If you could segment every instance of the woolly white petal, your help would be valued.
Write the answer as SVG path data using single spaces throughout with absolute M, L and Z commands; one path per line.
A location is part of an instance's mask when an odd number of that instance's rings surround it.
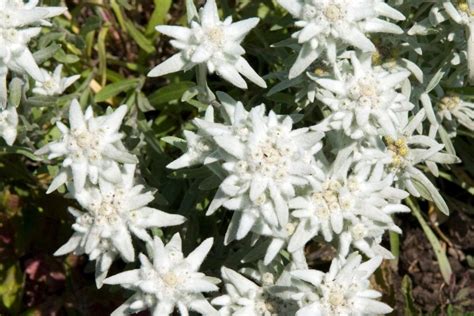
M 187 63 L 185 59 L 184 58 L 182 53 L 177 53 L 165 61 L 153 68 L 147 75 L 149 77 L 157 77 L 183 70 Z

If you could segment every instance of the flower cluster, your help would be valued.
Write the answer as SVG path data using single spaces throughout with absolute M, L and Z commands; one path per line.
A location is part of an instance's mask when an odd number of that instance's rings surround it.
M 161 25 L 155 29 L 172 38 L 171 44 L 179 51 L 147 74 L 152 77 L 196 68 L 198 87 L 186 91 L 188 101 L 195 96 L 207 106 L 204 116 L 193 119 L 194 130 L 184 130 L 184 153 L 166 166 L 187 175 L 189 168 L 198 167 L 216 183 L 214 196 L 198 205 L 210 216 L 223 212 L 218 221 L 227 224 L 225 236 L 215 239 L 227 245 L 251 245 L 240 258 L 238 252 L 223 265 L 213 266 L 209 271 L 220 269 L 225 291 L 209 302 L 206 293 L 217 291 L 220 280 L 199 271 L 215 240 L 207 238 L 185 258 L 180 234 L 173 235 L 166 244 L 151 229 L 183 224 L 184 216 L 164 212 L 149 206 L 154 201 L 154 191 L 146 188 L 138 167 L 138 148 L 132 153 L 124 145 L 125 134 L 119 131 L 129 106 L 123 105 L 96 117 L 90 106 L 84 111 L 76 99 L 69 106 L 69 126 L 57 121 L 60 137 L 35 152 L 51 159 L 61 158 L 62 166 L 48 189 L 48 194 L 63 185 L 84 210 L 69 209 L 75 219 L 73 236 L 54 254 L 85 254 L 96 263 L 96 285 L 121 285 L 135 293 L 112 314 L 123 315 L 149 310 L 155 315 L 180 314 L 273 316 L 282 315 L 375 315 L 391 313 L 392 308 L 377 300 L 382 295 L 371 287 L 369 279 L 384 259 L 393 259 L 393 254 L 382 246 L 385 232 L 403 233 L 394 220 L 394 214 L 411 211 L 402 201 L 410 196 L 431 200 L 442 213 L 449 214 L 448 206 L 426 173 L 438 177 L 440 165 L 459 163 L 450 140 L 461 126 L 474 130 L 474 105 L 452 90 L 473 77 L 472 9 L 464 2 L 429 3 L 433 18 L 414 25 L 405 36 L 401 27 L 389 21 L 402 21 L 412 8 L 405 2 L 395 9 L 382 0 L 276 0 L 296 21 L 297 31 L 289 41 L 299 51 L 287 77 L 286 70 L 268 77 L 286 79 L 272 88 L 271 93 L 296 87 L 297 113 L 259 105 L 244 104 L 223 92 L 216 92 L 217 100 L 207 84 L 207 73 L 215 73 L 238 88 L 248 88 L 244 77 L 261 87 L 267 84 L 243 57 L 245 51 L 241 44 L 245 36 L 260 22 L 256 17 L 233 23 L 231 16 L 221 22 L 215 0 L 208 0 L 198 14 L 191 1 L 187 1 L 189 27 Z M 78 77 L 61 77 L 62 65 L 52 73 L 37 66 L 27 46 L 29 39 L 38 34 L 39 29 L 24 27 L 61 13 L 59 8 L 36 8 L 36 2 L 8 1 L 0 5 L 0 44 L 6 41 L 13 44 L 0 49 L 0 73 L 5 84 L 8 69 L 27 72 L 37 81 L 33 92 L 44 96 L 61 95 Z M 439 37 L 453 42 L 455 32 L 444 24 L 450 20 L 466 27 L 462 31 L 468 42 L 455 45 L 450 60 L 420 58 L 430 45 L 424 37 L 432 26 L 438 27 Z M 306 245 L 315 242 L 330 244 L 335 250 L 328 272 L 313 270 L 306 256 Z M 0 134 L 9 145 L 14 142 L 18 120 L 15 107 L 9 106 L 0 111 Z M 138 255 L 140 267 L 106 278 L 115 258 L 130 263 L 136 259 L 134 242 L 144 242 L 148 253 Z M 412 60 L 382 53 L 390 41 L 372 33 L 388 33 L 400 35 L 390 40 L 417 57 Z M 469 62 L 469 71 L 440 71 L 460 64 L 463 58 Z M 257 263 L 258 271 L 247 268 L 238 270 L 240 262 Z M 320 116 L 317 120 L 306 120 L 316 107 Z M 2 96 L 2 105 L 6 105 L 6 87 Z
M 120 163 L 135 164 L 139 161 L 127 151 L 121 141 L 123 135 L 118 131 L 127 110 L 127 106 L 123 105 L 110 114 L 94 118 L 92 107 L 88 107 L 84 114 L 77 100 L 73 100 L 69 109 L 69 128 L 61 122 L 56 123 L 62 135 L 58 141 L 49 143 L 37 151 L 38 155 L 48 154 L 48 158 L 51 159 L 64 156 L 63 167 L 50 186 L 47 192 L 51 192 L 66 183 L 71 174 L 74 184 L 74 188 L 77 193 L 83 190 L 87 180 L 96 185 L 101 178 L 114 183 L 120 181 Z
M 159 237 L 154 239 L 151 262 L 144 254 L 140 254 L 141 268 L 128 271 L 112 276 L 104 281 L 108 284 L 119 284 L 136 292 L 131 298 L 111 314 L 115 316 L 135 313 L 149 308 L 154 315 L 171 315 L 176 306 L 182 315 L 188 315 L 190 309 L 204 315 L 217 315 L 217 312 L 204 297 L 202 293 L 219 290 L 216 285 L 220 280 L 197 272 L 213 244 L 213 238 L 206 239 L 192 252 L 185 258 L 182 251 L 180 234 L 175 234 L 165 246 Z
M 293 35 L 302 46 L 296 60 L 289 73 L 289 78 L 295 78 L 301 74 L 325 51 L 329 62 L 335 63 L 339 49 L 353 46 L 364 52 L 375 52 L 375 46 L 367 36 L 367 33 L 382 32 L 396 34 L 400 34 L 404 32 L 399 26 L 381 19 L 378 17 L 387 17 L 397 20 L 405 20 L 405 16 L 381 0 L 365 0 L 361 1 L 341 0 L 278 0 L 277 2 L 287 10 L 294 17 L 298 20 L 295 25 L 302 29 Z
M 26 3 L 22 0 L 5 0 L 0 3 L 0 103 L 0 107 L 4 108 L 7 104 L 7 94 L 6 81 L 9 70 L 20 73 L 26 73 L 36 80 L 42 82 L 45 80 L 44 76 L 37 64 L 28 46 L 31 39 L 39 35 L 41 31 L 40 25 L 48 25 L 47 19 L 61 14 L 65 12 L 67 8 L 61 7 L 37 7 L 38 1 L 32 0 Z
M 294 278 L 301 280 L 309 284 L 309 288 L 302 288 L 299 293 L 308 304 L 297 311 L 296 316 L 313 315 L 375 315 L 386 314 L 392 312 L 392 308 L 385 304 L 374 299 L 381 297 L 380 292 L 370 289 L 370 283 L 369 278 L 381 263 L 381 258 L 377 257 L 373 258 L 361 264 L 361 256 L 356 253 L 352 253 L 347 259 L 341 260 L 334 260 L 328 272 L 324 273 L 316 270 L 295 270 L 291 272 Z
M 233 212 L 224 240 L 225 244 L 244 239 L 249 233 L 253 233 L 253 242 L 259 243 L 251 257 L 264 246 L 263 264 L 273 265 L 283 249 L 291 255 L 289 288 L 299 286 L 300 294 L 289 297 L 293 311 L 289 314 L 304 315 L 310 314 L 333 315 L 356 313 L 365 314 L 383 314 L 392 311 L 389 307 L 374 300 L 381 294 L 369 289 L 368 279 L 384 258 L 392 258 L 391 252 L 380 245 L 385 231 L 402 232 L 393 219 L 393 214 L 410 211 L 401 201 L 411 195 L 432 200 L 442 212 L 448 213 L 448 207 L 436 188 L 421 169 L 425 164 L 434 176 L 438 175 L 438 164 L 450 164 L 460 161 L 453 153 L 443 152 L 444 147 L 436 138 L 437 124 L 428 106 L 420 110 L 416 104 L 425 103 L 427 92 L 412 86 L 409 77 L 413 74 L 422 84 L 424 71 L 407 59 L 385 64 L 377 62 L 379 52 L 367 34 L 378 32 L 403 34 L 401 27 L 379 18 L 405 20 L 404 15 L 382 1 L 355 1 L 333 0 L 287 1 L 280 0 L 280 4 L 299 20 L 296 25 L 302 29 L 293 35 L 302 47 L 289 75 L 290 81 L 280 86 L 302 86 L 310 102 L 321 105 L 324 119 L 313 127 L 293 128 L 294 122 L 290 116 L 279 116 L 260 105 L 247 110 L 243 104 L 222 93 L 207 110 L 205 119 L 194 119 L 195 132 L 186 131 L 187 151 L 167 167 L 173 169 L 204 164 L 222 180 L 206 214 L 211 215 L 222 207 Z M 258 286 L 232 270 L 223 268 L 222 273 L 228 294 L 215 300 L 223 314 L 280 315 L 281 309 L 267 300 L 276 290 Z M 338 252 L 327 274 L 308 269 L 304 254 L 304 245 L 315 239 L 334 244 Z M 460 106 L 460 99 L 451 99 L 450 107 L 444 106 L 442 117 L 450 120 L 455 113 L 467 127 L 471 115 L 469 105 Z M 307 76 L 312 83 L 298 78 L 325 51 L 331 66 Z M 355 249 L 372 259 L 361 265 L 361 255 L 350 254 Z M 424 122 L 427 117 L 432 125 L 428 135 L 424 135 Z M 302 285 L 293 279 L 309 282 L 314 288 Z M 356 51 L 347 51 L 351 45 Z
M 145 190 L 144 186 L 135 182 L 137 158 L 127 151 L 121 141 L 123 135 L 118 132 L 128 107 L 124 105 L 109 114 L 95 117 L 90 106 L 84 115 L 79 104 L 75 99 L 70 106 L 69 113 L 70 129 L 60 122 L 56 123 L 62 134 L 61 139 L 43 146 L 36 154 L 49 153 L 49 159 L 65 156 L 62 169 L 53 181 L 47 192 L 53 191 L 63 184 L 67 184 L 70 194 L 87 211 L 83 212 L 70 208 L 71 214 L 75 217 L 74 234 L 66 244 L 56 251 L 55 255 L 62 255 L 72 252 L 76 254 L 87 254 L 90 260 L 96 260 L 96 286 L 101 287 L 113 261 L 119 256 L 126 262 L 132 262 L 136 259 L 132 238 L 132 234 L 145 242 L 153 241 L 146 229 L 179 225 L 186 219 L 179 215 L 169 214 L 147 206 L 154 198 L 153 192 Z
M 239 88 L 247 89 L 247 85 L 242 75 L 259 86 L 266 88 L 266 83 L 253 69 L 242 56 L 246 52 L 240 44 L 250 30 L 256 26 L 259 20 L 258 18 L 252 18 L 233 23 L 231 16 L 220 22 L 215 0 L 208 0 L 200 12 L 199 19 L 191 21 L 190 28 L 164 25 L 156 27 L 157 31 L 174 38 L 172 45 L 181 51 L 150 71 L 148 76 L 155 77 L 182 70 L 188 70 L 197 65 L 204 65 L 210 73 L 215 73 Z
M 277 116 L 272 110 L 267 116 L 264 105 L 256 106 L 250 111 L 245 110 L 243 104 L 234 100 L 228 95 L 220 94 L 224 111 L 223 115 L 229 119 L 222 123 L 205 120 L 195 119 L 195 125 L 199 128 L 198 132 L 201 136 L 188 132 L 187 140 L 198 140 L 199 144 L 192 144 L 187 152 L 182 157 L 168 165 L 169 168 L 189 166 L 195 162 L 205 161 L 208 154 L 213 151 L 213 158 L 222 164 L 223 170 L 227 175 L 220 186 L 206 213 L 211 216 L 221 205 L 234 212 L 225 239 L 226 245 L 234 240 L 241 240 L 250 232 L 265 236 L 279 236 L 293 225 L 290 220 L 288 203 L 295 195 L 297 189 L 309 183 L 309 179 L 319 172 L 314 156 L 322 146 L 320 140 L 324 134 L 317 131 L 311 131 L 307 128 L 292 129 L 293 121 L 289 116 Z M 188 159 L 194 156 L 201 156 L 201 159 Z
M 49 96 L 60 95 L 70 86 L 80 78 L 80 75 L 75 75 L 70 77 L 62 78 L 61 74 L 63 67 L 61 63 L 55 68 L 54 72 L 50 72 L 45 69 L 40 69 L 43 75 L 44 81 L 36 81 L 35 86 L 32 90 L 33 93 L 40 95 Z

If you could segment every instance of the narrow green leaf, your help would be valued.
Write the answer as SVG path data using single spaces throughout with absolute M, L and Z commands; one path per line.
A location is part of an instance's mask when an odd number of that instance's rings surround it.
M 54 55 L 54 58 L 59 62 L 65 64 L 70 64 L 78 62 L 80 59 L 78 56 L 71 54 L 64 53 L 66 52 L 60 48 L 59 51 L 58 49 Z
M 168 12 L 171 7 L 172 3 L 172 0 L 154 0 L 154 3 L 155 7 L 151 17 L 147 26 L 145 34 L 150 35 L 156 34 L 155 33 L 155 28 L 157 25 L 161 25 L 166 23 L 166 17 Z
M 55 43 L 54 43 L 49 46 L 40 50 L 36 51 L 33 55 L 33 56 L 35 60 L 38 64 L 42 64 L 45 61 L 53 57 L 56 53 L 61 47 L 61 46 Z
M 97 45 L 99 57 L 99 74 L 101 78 L 101 85 L 103 86 L 106 84 L 107 80 L 107 73 L 106 75 L 107 67 L 106 42 L 105 44 L 109 29 L 109 25 L 101 29 L 99 33 L 97 41 Z
M 24 83 L 21 79 L 17 78 L 13 78 L 10 83 L 9 86 L 9 94 L 8 96 L 10 104 L 16 107 L 18 107 L 20 104 L 22 96 L 22 88 Z
M 29 148 L 17 146 L 10 146 L 6 147 L 2 147 L 0 150 L 0 154 L 17 154 L 22 155 L 34 161 L 41 161 L 42 159 L 34 154 Z
M 408 205 L 411 209 L 414 215 L 417 219 L 421 226 L 435 253 L 440 269 L 441 273 L 446 284 L 449 284 L 451 279 L 452 271 L 449 261 L 446 255 L 446 253 L 438 239 L 424 218 L 417 204 L 409 198 L 406 200 Z
M 426 93 L 428 93 L 434 89 L 439 83 L 443 77 L 445 73 L 445 70 L 442 68 L 440 68 L 437 72 L 432 78 L 428 84 L 426 89 Z
M 402 280 L 401 288 L 403 296 L 404 296 L 404 315 L 408 315 L 413 316 L 421 315 L 421 313 L 419 309 L 416 305 L 413 298 L 412 289 L 412 282 L 409 276 L 405 275 Z
M 162 137 L 161 140 L 175 147 L 180 149 L 183 152 L 185 152 L 187 148 L 187 144 L 186 140 L 173 136 L 164 136 L 166 137 Z
M 137 28 L 135 26 L 131 21 L 127 20 L 125 22 L 125 26 L 127 30 L 139 47 L 149 54 L 153 53 L 155 50 L 155 48 L 150 40 Z
M 125 21 L 124 17 L 122 13 L 121 7 L 117 4 L 116 0 L 111 0 L 111 5 L 112 9 L 114 12 L 115 16 L 116 16 L 121 28 L 124 29 L 126 29 Z
M 177 83 L 171 84 L 159 89 L 150 95 L 149 98 L 150 103 L 156 108 L 160 105 L 169 103 L 172 101 L 179 101 L 184 93 L 190 88 L 195 85 L 193 82 L 188 82 L 185 81 Z
M 122 92 L 128 91 L 136 88 L 140 80 L 136 79 L 130 79 L 128 80 L 120 81 L 106 86 L 96 94 L 95 99 L 94 97 L 95 102 L 102 102 L 108 99 L 117 95 Z
M 140 131 L 144 134 L 146 142 L 155 153 L 156 155 L 160 157 L 163 155 L 163 151 L 159 143 L 152 130 L 148 124 L 145 120 L 140 120 L 142 121 L 138 121 L 138 127 Z
M 150 102 L 146 96 L 143 92 L 139 92 L 137 95 L 136 99 L 138 108 L 143 112 L 146 112 L 154 110 L 153 106 L 150 103 Z
M 190 23 L 192 20 L 199 19 L 198 11 L 197 10 L 193 0 L 186 0 L 186 4 L 187 18 L 188 23 Z

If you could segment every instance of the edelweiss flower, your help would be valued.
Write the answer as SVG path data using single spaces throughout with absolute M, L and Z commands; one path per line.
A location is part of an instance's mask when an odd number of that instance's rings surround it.
M 474 103 L 462 100 L 459 96 L 444 96 L 438 104 L 439 109 L 438 113 L 443 121 L 444 120 L 452 121 L 455 120 L 460 124 L 471 130 L 474 130 Z
M 181 315 L 189 315 L 189 309 L 204 315 L 217 315 L 217 311 L 211 306 L 202 293 L 219 290 L 216 284 L 220 281 L 215 278 L 209 277 L 197 271 L 214 243 L 212 238 L 207 239 L 184 259 L 181 247 L 181 237 L 176 233 L 165 247 L 160 238 L 155 237 L 153 244 L 153 257 L 152 262 L 144 255 L 140 253 L 141 268 L 121 273 L 106 279 L 104 283 L 109 284 L 118 284 L 137 292 L 111 314 L 114 316 L 132 314 L 144 310 L 149 309 L 154 316 L 163 316 L 170 315 L 177 306 Z
M 118 182 L 120 177 L 119 163 L 137 164 L 137 158 L 126 150 L 121 141 L 123 137 L 118 131 L 127 110 L 127 105 L 122 105 L 111 114 L 94 117 L 92 107 L 88 107 L 84 115 L 77 100 L 73 100 L 70 106 L 69 115 L 70 129 L 60 122 L 56 123 L 62 134 L 61 139 L 46 145 L 37 151 L 37 155 L 49 153 L 48 159 L 65 156 L 62 169 L 51 184 L 48 193 L 53 191 L 66 182 L 71 172 L 76 192 L 80 192 L 88 179 L 92 184 L 97 184 L 99 178 L 103 177 L 111 182 Z
M 456 6 L 449 0 L 443 1 L 443 6 L 447 13 L 456 23 L 461 24 L 468 25 L 474 21 L 474 9 L 472 6 L 471 1 L 463 0 L 456 0 L 457 4 Z
M 453 4 L 452 1 L 447 0 L 443 1 L 443 5 L 448 15 L 457 23 L 466 26 L 467 44 L 468 61 L 469 77 L 470 81 L 474 83 L 474 3 L 471 1 L 462 0 L 458 1 L 457 9 Z
M 183 133 L 186 140 L 187 150 L 181 157 L 166 166 L 171 169 L 177 169 L 202 164 L 209 164 L 218 160 L 220 154 L 216 151 L 218 146 L 215 143 L 211 135 L 205 134 L 203 130 L 198 130 L 198 133 L 185 130 Z M 206 110 L 204 121 L 214 123 L 214 108 L 210 105 Z
M 410 111 L 414 107 L 405 96 L 397 91 L 400 87 L 401 82 L 409 78 L 410 72 L 405 71 L 390 73 L 381 67 L 371 67 L 371 56 L 367 54 L 361 56 L 360 60 L 352 53 L 351 60 L 354 74 L 336 74 L 337 79 L 316 79 L 315 81 L 325 89 L 319 92 L 318 98 L 331 109 L 332 113 L 321 125 L 329 129 L 343 129 L 346 134 L 356 140 L 368 135 L 379 135 L 379 130 L 383 130 L 383 135 L 395 136 L 399 122 L 397 113 Z
M 45 24 L 47 19 L 61 14 L 65 12 L 68 8 L 56 7 L 37 7 L 39 0 L 31 0 L 26 3 L 22 0 L 4 0 L 0 2 L 0 106 L 5 108 L 7 100 L 6 78 L 9 70 L 10 69 L 16 72 L 25 72 L 38 81 L 44 81 L 43 76 L 30 51 L 27 45 L 31 39 L 39 34 L 42 28 L 38 27 L 26 27 L 32 24 Z
M 146 229 L 157 227 L 175 226 L 183 223 L 186 219 L 179 215 L 169 214 L 147 206 L 154 198 L 152 191 L 143 192 L 144 186 L 134 184 L 135 165 L 126 165 L 126 171 L 122 176 L 122 181 L 118 184 L 112 184 L 103 180 L 99 181 L 99 187 L 91 186 L 85 187 L 79 194 L 72 188 L 71 193 L 87 212 L 83 213 L 70 208 L 70 212 L 76 217 L 76 222 L 73 226 L 75 232 L 68 242 L 56 251 L 55 255 L 59 256 L 72 252 L 76 254 L 88 254 L 91 261 L 96 259 L 96 284 L 100 288 L 110 266 L 117 255 L 121 256 L 126 262 L 134 262 L 135 254 L 131 236 L 132 234 L 144 241 L 153 241 Z
M 209 135 L 221 152 L 222 167 L 229 174 L 220 186 L 213 201 L 209 207 L 207 214 L 213 214 L 219 207 L 223 206 L 235 212 L 227 234 L 225 243 L 244 238 L 253 227 L 260 224 L 261 219 L 265 225 L 286 227 L 289 215 L 287 203 L 288 199 L 295 195 L 295 188 L 307 184 L 307 177 L 314 172 L 314 155 L 321 147 L 320 139 L 324 136 L 319 132 L 311 132 L 306 128 L 292 130 L 292 120 L 289 116 L 279 117 L 272 111 L 266 116 L 264 105 L 256 106 L 249 112 L 244 109 L 242 103 L 227 101 L 222 104 L 231 123 L 222 124 L 196 119 L 195 122 L 202 134 Z
M 301 234 L 302 227 L 307 223 L 303 223 L 300 219 L 290 215 L 289 221 L 285 227 L 270 226 L 261 220 L 256 224 L 252 231 L 258 235 L 270 237 L 270 242 L 266 250 L 263 264 L 268 265 L 275 259 L 282 249 L 286 249 L 290 253 L 293 264 L 298 268 L 307 267 L 307 265 L 304 250 L 305 243 L 314 236 L 311 230 L 305 230 Z M 289 241 L 295 241 L 297 238 L 299 247 L 288 248 Z M 297 229 L 301 233 L 296 235 L 295 234 Z
M 61 74 L 63 66 L 64 65 L 60 64 L 55 69 L 53 73 L 49 72 L 44 69 L 40 69 L 43 75 L 44 81 L 36 81 L 35 86 L 32 91 L 34 93 L 47 96 L 60 95 L 70 86 L 76 81 L 80 78 L 80 75 L 76 75 L 69 77 L 61 78 Z
M 148 76 L 156 77 L 182 70 L 186 71 L 200 64 L 206 65 L 207 69 L 210 73 L 215 73 L 239 88 L 246 89 L 247 85 L 241 75 L 260 86 L 266 88 L 265 82 L 252 68 L 242 56 L 245 52 L 240 44 L 249 31 L 256 26 L 259 20 L 258 18 L 252 18 L 233 23 L 231 17 L 226 18 L 222 23 L 219 18 L 215 0 L 208 0 L 200 12 L 200 21 L 192 21 L 189 28 L 177 26 L 168 26 L 164 25 L 155 27 L 159 32 L 174 38 L 170 43 L 181 51 L 150 71 Z
M 219 316 L 273 316 L 294 315 L 299 308 L 298 303 L 290 298 L 289 293 L 284 293 L 285 286 L 280 285 L 280 279 L 274 285 L 274 275 L 268 272 L 261 275 L 261 287 L 233 270 L 222 266 L 221 272 L 227 294 L 218 297 L 212 300 L 212 304 L 223 307 L 219 310 Z
M 212 213 L 218 207 L 222 205 L 231 209 L 242 212 L 242 217 L 239 235 L 243 237 L 246 234 L 241 231 L 248 231 L 257 220 L 262 217 L 270 225 L 278 224 L 284 228 L 288 222 L 288 213 L 287 200 L 295 195 L 295 187 L 301 186 L 307 183 L 306 177 L 314 173 L 313 156 L 321 147 L 320 141 L 322 134 L 318 132 L 309 132 L 307 128 L 292 130 L 292 121 L 290 117 L 278 118 L 275 113 L 271 111 L 268 116 L 264 115 L 264 106 L 259 106 L 250 111 L 249 133 L 246 140 L 239 139 L 237 135 L 223 135 L 214 137 L 218 145 L 230 155 L 226 160 L 223 167 L 229 174 L 220 187 L 214 201 L 210 205 L 208 213 Z M 272 203 L 271 209 L 263 210 L 267 200 Z M 262 205 L 261 212 L 257 211 Z
M 312 189 L 290 201 L 290 208 L 295 209 L 290 213 L 302 221 L 293 235 L 289 243 L 288 250 L 292 251 L 302 248 L 310 239 L 319 234 L 323 236 L 325 241 L 329 242 L 333 240 L 334 236 L 340 237 L 343 233 L 349 233 L 352 241 L 357 242 L 356 247 L 360 249 L 370 257 L 376 256 L 375 252 L 364 243 L 368 242 L 373 246 L 375 241 L 381 242 L 380 238 L 386 229 L 401 233 L 400 229 L 395 225 L 391 217 L 391 213 L 402 212 L 409 212 L 409 208 L 403 205 L 398 201 L 407 197 L 409 193 L 391 187 L 393 176 L 384 176 L 383 171 L 380 167 L 371 174 L 370 169 L 361 170 L 348 173 L 347 168 L 351 161 L 339 158 L 335 161 L 343 161 L 343 165 L 336 163 L 332 166 L 324 177 L 311 181 Z M 347 235 L 344 243 L 342 248 L 347 249 Z M 380 234 L 374 235 L 374 226 L 379 228 L 375 231 Z
M 312 285 L 312 293 L 299 293 L 307 298 L 308 304 L 297 311 L 296 316 L 319 315 L 329 316 L 352 315 L 377 315 L 390 313 L 393 309 L 384 303 L 380 302 L 374 299 L 381 297 L 380 293 L 370 288 L 370 283 L 369 278 L 382 262 L 382 257 L 377 257 L 373 258 L 368 261 L 361 264 L 361 256 L 356 253 L 352 253 L 346 260 L 334 259 L 331 265 L 329 272 L 325 273 L 314 270 L 298 270 L 290 272 L 295 278 L 304 281 Z
M 365 217 L 360 217 L 352 220 L 350 224 L 338 237 L 338 255 L 341 257 L 347 257 L 351 250 L 358 250 L 370 258 L 379 256 L 385 259 L 393 259 L 394 257 L 392 253 L 381 245 L 383 236 L 387 230 L 389 230 L 401 234 L 402 232 L 400 228 L 394 224 L 384 225 L 379 222 L 375 222 Z
M 10 147 L 15 141 L 17 135 L 18 115 L 15 107 L 11 105 L 4 109 L 0 108 L 0 135 Z
M 424 135 L 413 135 L 416 129 L 420 127 L 425 118 L 425 110 L 421 109 L 410 121 L 405 117 L 402 121 L 397 134 L 396 138 L 384 137 L 384 144 L 379 144 L 379 148 L 361 148 L 355 155 L 355 160 L 358 162 L 355 170 L 365 169 L 369 165 L 374 163 L 386 165 L 388 171 L 394 175 L 394 179 L 401 189 L 406 190 L 415 197 L 419 197 L 426 191 L 430 193 L 431 197 L 422 196 L 433 200 L 442 212 L 448 214 L 449 212 L 447 205 L 436 188 L 421 170 L 417 169 L 418 164 L 425 163 L 434 175 L 438 176 L 438 169 L 436 163 L 450 164 L 459 162 L 459 158 L 453 155 L 441 152 L 444 146 L 440 144 L 432 137 Z M 416 186 L 420 186 L 426 189 L 420 191 Z
M 347 45 L 351 45 L 365 52 L 375 52 L 375 46 L 365 34 L 375 32 L 379 32 L 399 34 L 403 33 L 402 29 L 396 25 L 377 18 L 381 16 L 387 17 L 397 20 L 404 20 L 405 18 L 402 14 L 381 0 L 363 0 L 359 1 L 347 0 L 277 0 L 291 15 L 297 19 L 296 26 L 303 29 L 292 35 L 302 46 L 296 61 L 290 70 L 289 77 L 294 78 L 304 72 L 310 66 L 325 50 L 329 60 L 333 63 L 336 61 L 337 51 L 341 42 Z

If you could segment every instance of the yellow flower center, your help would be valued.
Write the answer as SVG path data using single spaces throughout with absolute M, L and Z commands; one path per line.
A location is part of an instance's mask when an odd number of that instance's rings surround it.
M 439 106 L 442 110 L 446 110 L 451 111 L 458 107 L 461 101 L 459 97 L 457 96 L 448 96 L 442 98 L 439 104 Z
M 210 42 L 219 47 L 222 46 L 225 38 L 225 35 L 221 27 L 215 27 L 208 30 L 207 35 Z
M 388 137 L 385 137 L 385 142 L 387 146 L 388 150 L 390 150 L 391 151 L 393 155 L 392 160 L 392 166 L 393 168 L 397 168 L 401 167 L 405 159 L 409 153 L 409 148 L 404 137 L 402 137 L 396 140 L 394 140 L 390 137 L 386 136 Z
M 175 273 L 171 272 L 167 272 L 162 278 L 165 284 L 170 287 L 176 287 L 177 284 L 178 286 L 179 280 Z
M 334 4 L 329 4 L 324 10 L 324 14 L 329 21 L 332 22 L 336 22 L 342 19 L 345 15 L 344 11 L 340 5 Z

